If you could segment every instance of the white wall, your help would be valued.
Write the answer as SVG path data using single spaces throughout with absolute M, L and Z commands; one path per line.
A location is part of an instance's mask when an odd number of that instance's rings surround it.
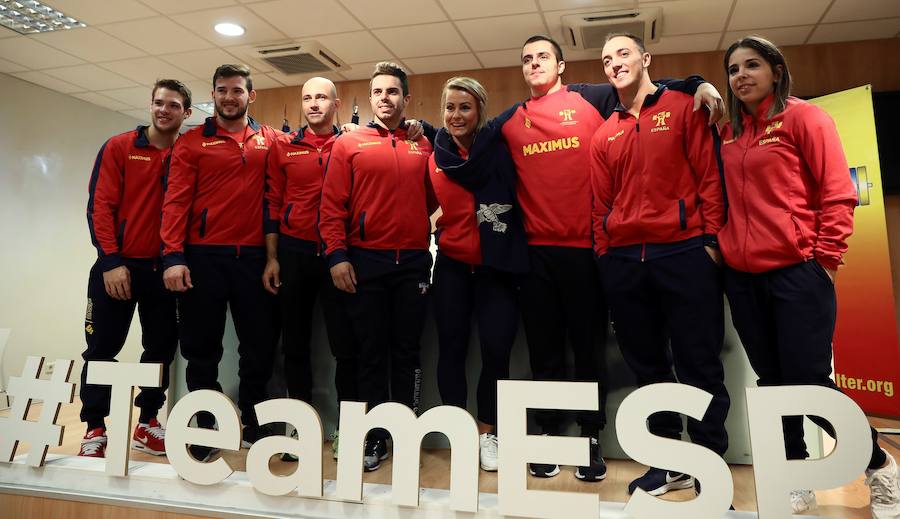
M 0 330 L 9 329 L 9 337 L 0 362 L 1 386 L 6 387 L 9 376 L 20 374 L 26 355 L 39 354 L 52 358 L 77 359 L 75 379 L 81 368 L 80 356 L 85 346 L 84 331 L 87 277 L 96 256 L 86 223 L 88 184 L 94 160 L 99 148 L 110 136 L 133 128 L 139 123 L 135 119 L 0 73 L 0 231 Z M 140 357 L 140 334 L 131 333 L 120 360 L 135 361 Z

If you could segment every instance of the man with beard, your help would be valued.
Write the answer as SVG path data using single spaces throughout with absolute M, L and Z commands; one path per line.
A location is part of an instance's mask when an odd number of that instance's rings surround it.
M 86 349 L 82 355 L 85 362 L 81 377 L 80 396 L 82 403 L 81 420 L 87 423 L 87 432 L 82 440 L 79 456 L 104 457 L 107 443 L 105 417 L 109 414 L 110 387 L 86 384 L 87 366 L 89 361 L 113 361 L 124 345 L 136 306 L 141 320 L 143 352 L 140 361 L 164 364 L 161 388 L 143 388 L 134 403 L 140 408 L 139 422 L 133 434 L 133 448 L 156 455 L 165 455 L 164 432 L 156 417 L 164 402 L 169 380 L 168 367 L 174 357 L 177 345 L 176 301 L 173 295 L 165 290 L 159 266 L 160 236 L 159 215 L 163 199 L 162 180 L 168 158 L 182 124 L 191 114 L 191 93 L 179 80 L 165 79 L 156 82 L 151 95 L 151 124 L 113 137 L 100 148 L 90 180 L 87 218 L 92 241 L 99 255 L 89 274 L 87 314 L 85 320 Z
M 406 72 L 393 63 L 382 62 L 377 64 L 370 83 L 370 101 L 375 120 L 366 127 L 344 135 L 334 143 L 326 174 L 322 194 L 319 230 L 324 242 L 333 283 L 344 293 L 358 345 L 358 396 L 372 407 L 390 400 L 405 404 L 417 413 L 421 383 L 419 344 L 426 312 L 426 299 L 432 258 L 428 250 L 431 224 L 429 218 L 436 205 L 425 168 L 432 149 L 425 138 L 412 139 L 403 125 L 403 112 L 410 99 Z M 364 465 L 366 471 L 376 470 L 388 455 L 385 431 L 379 430 L 371 433 L 365 444 Z
M 222 356 L 226 309 L 230 308 L 239 344 L 239 407 L 243 424 L 242 445 L 248 447 L 261 437 L 269 434 L 269 429 L 259 427 L 253 406 L 267 398 L 266 385 L 271 375 L 274 347 L 277 339 L 273 297 L 265 291 L 260 282 L 266 259 L 263 231 L 265 172 L 269 149 L 281 132 L 259 124 L 247 115 L 248 107 L 256 98 L 249 69 L 242 65 L 221 65 L 213 75 L 215 117 L 206 118 L 205 124 L 184 134 L 173 150 L 162 214 L 162 227 L 164 278 L 167 289 L 180 293 L 181 351 L 187 362 L 186 379 L 188 390 L 206 389 L 223 390 L 218 381 L 218 365 Z M 212 415 L 202 412 L 198 417 L 198 425 L 210 429 L 213 425 Z M 196 448 L 193 455 L 206 459 L 212 450 Z
M 307 81 L 301 89 L 301 105 L 307 124 L 294 133 L 281 136 L 271 148 L 268 162 L 266 199 L 268 203 L 269 218 L 266 224 L 267 263 L 263 276 L 265 289 L 278 296 L 282 325 L 282 345 L 288 396 L 308 402 L 312 401 L 312 376 L 310 343 L 313 311 L 317 296 L 321 296 L 321 304 L 331 350 L 336 360 L 335 383 L 338 401 L 357 400 L 355 341 L 344 306 L 338 302 L 338 292 L 332 281 L 320 242 L 317 228 L 318 214 L 325 169 L 335 140 L 340 133 L 333 123 L 335 114 L 341 105 L 334 83 L 325 78 L 317 77 Z M 286 461 L 298 461 L 295 455 L 286 453 L 281 458 Z M 333 442 L 335 458 L 338 449 Z

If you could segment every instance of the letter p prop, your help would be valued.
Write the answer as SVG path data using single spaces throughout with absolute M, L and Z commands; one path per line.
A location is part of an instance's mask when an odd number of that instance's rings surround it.
M 872 445 L 868 421 L 859 407 L 849 397 L 833 389 L 817 386 L 782 386 L 778 387 L 747 388 L 746 393 L 759 519 L 791 518 L 789 491 L 797 489 L 827 489 L 841 486 L 855 479 L 866 467 L 870 458 Z M 804 460 L 787 460 L 785 454 L 782 416 L 809 415 L 818 416 L 828 421 L 834 428 L 837 442 L 834 451 L 822 459 Z

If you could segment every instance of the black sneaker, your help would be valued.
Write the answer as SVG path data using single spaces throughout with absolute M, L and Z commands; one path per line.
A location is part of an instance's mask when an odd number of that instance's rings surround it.
M 653 496 L 659 496 L 673 490 L 684 489 L 693 487 L 695 481 L 693 477 L 689 475 L 656 468 L 650 468 L 644 475 L 631 482 L 628 487 L 628 493 L 633 494 L 638 487 Z
M 386 440 L 382 439 L 377 439 L 373 440 L 366 440 L 364 448 L 364 458 L 363 456 L 364 470 L 367 472 L 377 470 L 380 466 L 380 462 L 388 458 L 389 456 Z
M 579 466 L 574 474 L 576 478 L 583 481 L 599 481 L 605 479 L 607 472 L 607 467 L 603 458 L 602 459 L 600 444 L 598 438 L 590 437 L 590 466 Z
M 267 425 L 261 426 L 245 425 L 242 430 L 242 435 L 241 448 L 249 448 L 257 441 L 262 438 L 272 436 L 274 435 L 274 431 Z
M 291 453 L 282 453 L 281 460 L 285 462 L 298 462 L 300 458 L 296 455 Z M 296 429 L 293 429 L 290 436 L 293 439 L 298 439 L 298 433 Z
M 529 473 L 533 476 L 543 478 L 549 478 L 557 475 L 560 471 L 559 465 L 551 464 L 529 463 Z
M 220 452 L 219 449 L 214 448 L 206 446 L 196 445 L 190 445 L 188 448 L 189 452 L 194 459 L 200 462 L 207 462 L 211 460 L 213 456 L 214 456 Z

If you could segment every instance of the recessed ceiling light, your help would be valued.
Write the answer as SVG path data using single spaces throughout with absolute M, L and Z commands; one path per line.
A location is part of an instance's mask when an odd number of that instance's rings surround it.
M 0 26 L 7 27 L 22 34 L 27 34 L 86 27 L 85 24 L 51 7 L 34 0 L 0 0 Z
M 222 35 L 229 36 L 242 36 L 245 32 L 245 28 L 237 24 L 231 23 L 219 23 L 214 26 L 215 31 Z

